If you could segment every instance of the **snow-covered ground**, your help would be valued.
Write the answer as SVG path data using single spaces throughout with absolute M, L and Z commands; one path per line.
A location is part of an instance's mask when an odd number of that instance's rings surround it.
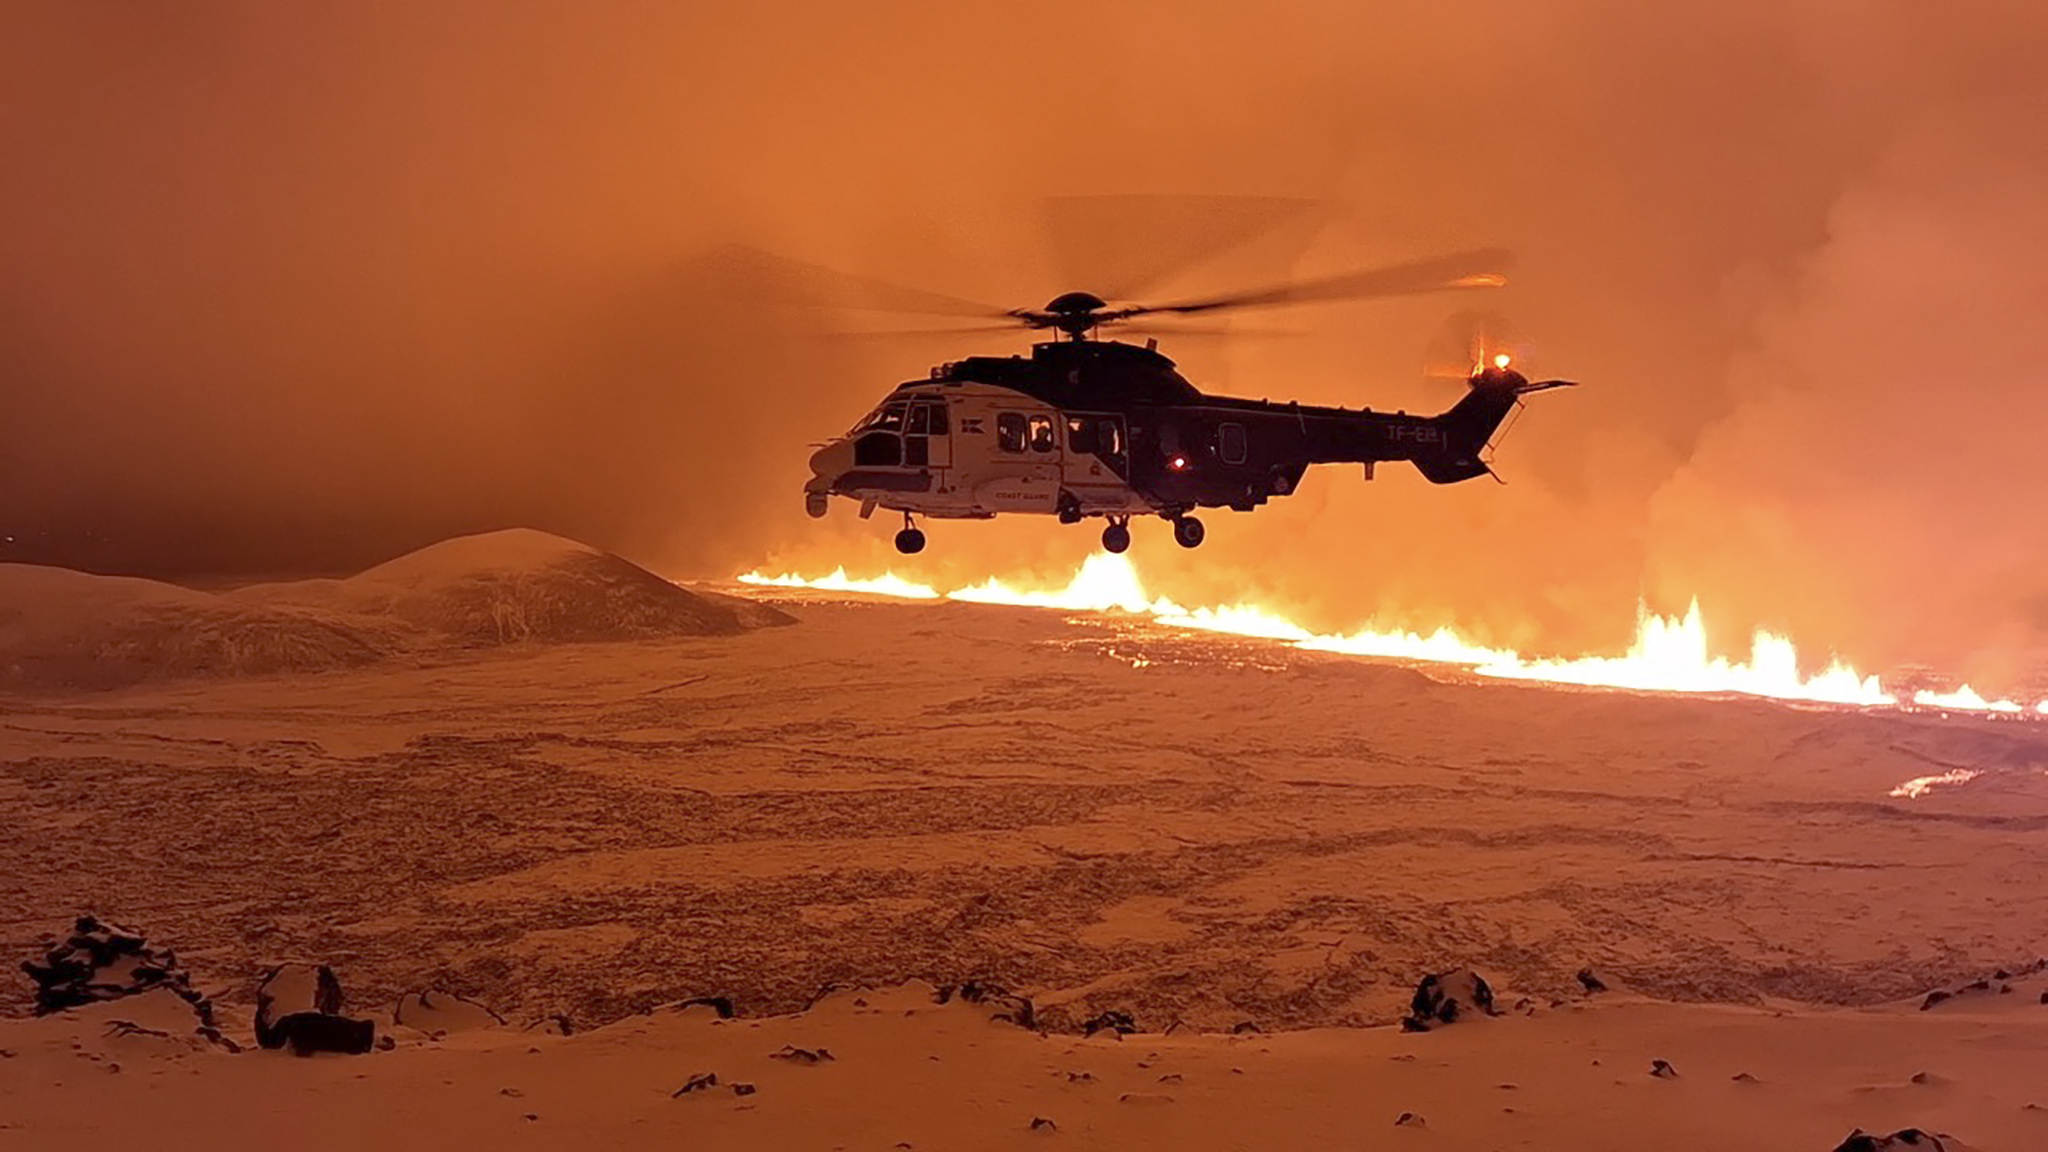
M 1411 1036 L 1388 1027 L 1249 1034 L 1041 1035 L 987 1019 L 973 1004 L 934 1005 L 926 987 L 842 992 L 803 1015 L 722 1021 L 703 1009 L 658 1012 L 566 1038 L 506 1028 L 407 1038 L 393 1051 L 347 1057 L 197 1051 L 148 1034 L 114 1034 L 109 1022 L 142 1015 L 115 1003 L 36 1021 L 0 1021 L 0 1147 L 87 1147 L 130 1142 L 154 1148 L 445 1149 L 791 1150 L 870 1149 L 1352 1149 L 1743 1152 L 1828 1152 L 1858 1127 L 1884 1134 L 1909 1126 L 1949 1134 L 1939 1152 L 2026 1151 L 2048 1145 L 2048 1112 L 2038 1070 L 2048 1056 L 2048 1023 L 2032 982 L 2010 995 L 1951 1010 L 1767 1008 L 1661 1004 L 1614 996 Z M 774 1057 L 789 1046 L 832 1055 L 814 1065 Z M 709 1072 L 718 1082 L 677 1097 L 682 1085 Z M 1654 1060 L 1667 1061 L 1676 1077 L 1650 1075 Z M 1928 1143 L 1895 1152 L 1936 1152 Z
M 86 909 L 144 930 L 229 1011 L 246 1011 L 260 970 L 284 959 L 330 962 L 359 1008 L 426 986 L 472 995 L 519 1026 L 559 1013 L 589 1032 L 562 1039 L 496 1032 L 357 1058 L 119 1056 L 48 1037 L 78 1021 L 0 1021 L 0 1095 L 0 1136 L 47 1146 L 90 1130 L 146 1132 L 174 1107 L 211 1118 L 206 1144 L 288 1126 L 296 1143 L 437 1145 L 453 1130 L 509 1145 L 784 1147 L 1004 1147 L 1047 1115 L 1063 1140 L 1106 1147 L 1360 1146 L 1615 1148 L 1833 1147 L 1851 1128 L 1946 1127 L 1983 1148 L 2048 1147 L 2048 1114 L 2022 1109 L 2048 1040 L 2036 988 L 1914 1012 L 1924 991 L 2033 961 L 2048 925 L 2040 846 L 2048 827 L 2048 735 L 2034 725 L 1445 680 L 1420 670 L 1116 620 L 962 603 L 888 603 L 788 594 L 794 627 L 604 643 L 536 644 L 310 673 L 173 680 L 106 692 L 0 696 L 0 954 L 19 958 Z M 886 988 L 910 979 L 990 981 L 1033 998 L 1048 1038 L 945 1011 L 802 1011 L 828 986 Z M 1346 1027 L 1394 1021 L 1420 975 L 1466 964 L 1543 1011 L 1424 1036 Z M 692 996 L 729 996 L 743 1019 L 717 1026 L 640 1012 Z M 762 1085 L 755 1097 L 668 1098 L 688 1074 L 709 1070 Z M 1082 1041 L 1068 1031 L 1106 1009 L 1130 1012 L 1146 1035 Z M 1649 1001 L 1581 1005 L 1587 964 Z M 783 1043 L 828 1045 L 841 1059 L 809 1069 L 764 1060 Z M 25 1015 L 28 983 L 8 971 L 0 1005 Z M 1682 1079 L 1648 1078 L 1649 1059 L 1671 1059 Z M 1427 1129 L 1394 1129 L 1402 1110 L 1423 1113 Z

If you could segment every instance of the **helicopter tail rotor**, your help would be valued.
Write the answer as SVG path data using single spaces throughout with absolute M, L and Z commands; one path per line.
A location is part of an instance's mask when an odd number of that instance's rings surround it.
M 1432 381 L 1463 383 L 1467 393 L 1434 421 L 1442 432 L 1443 451 L 1415 459 L 1416 467 L 1433 483 L 1446 484 L 1488 475 L 1500 480 L 1490 464 L 1493 452 L 1512 427 L 1524 396 L 1576 384 L 1564 379 L 1530 380 L 1522 370 L 1530 345 L 1512 338 L 1505 318 L 1495 312 L 1465 312 L 1453 316 L 1430 346 L 1425 362 L 1425 376 Z
M 1434 383 L 1462 384 L 1473 388 L 1511 386 L 1517 395 L 1571 385 L 1572 381 L 1552 380 L 1531 384 L 1524 374 L 1535 353 L 1534 344 L 1517 336 L 1501 312 L 1468 310 L 1453 314 L 1430 344 L 1424 358 L 1424 377 Z

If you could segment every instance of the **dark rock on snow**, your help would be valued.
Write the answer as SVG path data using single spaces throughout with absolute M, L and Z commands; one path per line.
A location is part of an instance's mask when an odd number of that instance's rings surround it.
M 265 1049 L 287 1048 L 301 1056 L 319 1052 L 362 1054 L 371 1051 L 376 1040 L 373 1021 L 342 1016 L 344 995 L 338 979 L 327 965 L 287 964 L 272 968 L 258 985 L 255 1031 L 258 1044 Z
M 1427 975 L 1419 984 L 1411 1002 L 1411 1015 L 1401 1022 L 1405 1031 L 1426 1031 L 1434 1024 L 1449 1024 L 1476 1014 L 1487 1016 L 1496 1015 L 1493 992 L 1485 980 L 1469 968 L 1447 973 Z
M 693 1075 L 686 1080 L 684 1084 L 671 1094 L 671 1098 L 678 1098 L 688 1094 L 705 1091 L 718 1085 L 720 1077 L 714 1072 L 706 1072 Z
M 211 1001 L 193 987 L 189 975 L 180 967 L 172 950 L 151 947 L 142 933 L 107 922 L 89 914 L 76 918 L 72 933 L 60 944 L 51 942 L 41 961 L 26 961 L 20 966 L 35 984 L 35 1013 L 44 1015 L 157 990 L 168 991 L 191 1007 L 195 1020 L 194 1032 L 212 1043 L 235 1050 L 237 1046 L 220 1033 Z
M 1941 1138 L 1917 1128 L 1907 1128 L 1895 1132 L 1888 1136 L 1879 1137 L 1857 1129 L 1833 1151 L 1836 1152 L 1903 1152 L 1908 1149 L 1917 1152 L 1945 1152 L 1947 1146 Z
M 990 1019 L 1014 1024 L 1023 1028 L 1034 1029 L 1038 1026 L 1034 1003 L 1027 997 L 1011 993 L 999 986 L 981 981 L 969 981 L 956 987 L 941 988 L 936 995 L 936 1003 L 944 1004 L 957 997 L 962 1002 L 984 1006 L 990 1009 Z
M 822 1047 L 814 1049 L 802 1048 L 786 1044 L 783 1048 L 769 1054 L 769 1058 L 796 1064 L 814 1065 L 835 1060 L 830 1051 Z
M 143 934 L 85 915 L 75 920 L 73 932 L 62 944 L 51 944 L 41 962 L 27 961 L 20 966 L 36 985 L 35 1013 L 45 1015 L 102 1001 L 113 1000 L 157 988 L 171 988 L 212 1023 L 212 1007 L 191 985 L 189 977 L 178 965 L 172 950 L 151 948 Z
M 732 1019 L 735 1015 L 735 1008 L 730 998 L 721 996 L 709 996 L 707 997 L 694 997 L 680 1001 L 674 1006 L 678 1010 L 686 1010 L 692 1007 L 704 1006 L 712 1008 L 720 1019 Z
M 1119 1036 L 1135 1033 L 1139 1031 L 1132 1016 L 1126 1012 L 1115 1010 L 1108 1010 L 1082 1023 L 1083 1035 L 1092 1035 L 1098 1032 L 1107 1031 Z

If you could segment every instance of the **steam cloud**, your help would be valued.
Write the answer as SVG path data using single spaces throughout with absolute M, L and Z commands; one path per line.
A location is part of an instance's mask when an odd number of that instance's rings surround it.
M 755 564 L 893 564 L 882 525 L 802 518 L 806 444 L 839 432 L 893 382 L 970 351 L 1022 350 L 1007 337 L 819 340 L 822 316 L 768 307 L 702 253 L 727 240 L 1010 306 L 1085 287 L 1036 229 L 1040 197 L 1085 192 L 1217 192 L 1312 197 L 1328 205 L 1316 221 L 1195 267 L 1165 289 L 1195 291 L 1484 243 L 1518 249 L 1519 281 L 1499 300 L 1533 342 L 1534 368 L 1590 385 L 1534 404 L 1498 461 L 1510 484 L 1437 489 L 1389 468 L 1370 486 L 1337 469 L 1253 517 L 1218 515 L 1199 554 L 1140 531 L 1141 562 L 1166 592 L 1191 601 L 1258 599 L 1320 625 L 1455 621 L 1480 639 L 1535 648 L 1610 647 L 1626 638 L 1638 596 L 1667 611 L 1698 595 L 1729 634 L 1764 624 L 1876 667 L 1921 660 L 1996 683 L 2039 667 L 2048 615 L 2038 438 L 2047 414 L 2033 324 L 2048 308 L 2048 119 L 2037 58 L 2048 15 L 2029 5 L 1509 3 L 1054 6 L 1025 21 L 964 5 L 704 4 L 281 6 L 251 1 L 167 7 L 15 4 L 0 60 L 0 538 L 0 557 L 186 577 L 350 569 L 454 532 L 525 523 L 592 541 L 684 575 L 722 576 Z M 1197 383 L 1258 395 L 1425 410 L 1451 403 L 1416 367 L 1453 301 L 1317 308 L 1274 316 L 1298 339 L 1166 344 Z M 938 531 L 923 564 L 945 578 L 1072 569 L 1095 535 L 1037 520 Z

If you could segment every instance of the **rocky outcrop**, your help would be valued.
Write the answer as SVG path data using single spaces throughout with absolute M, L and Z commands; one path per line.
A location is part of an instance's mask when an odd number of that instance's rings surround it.
M 374 1022 L 341 1015 L 345 996 L 335 973 L 326 965 L 288 964 L 272 968 L 258 985 L 254 1031 L 259 1047 L 272 1050 L 288 1048 L 299 1056 L 323 1052 L 360 1055 L 371 1051 L 376 1041 Z
M 954 999 L 986 1008 L 990 1019 L 1028 1029 L 1037 1028 L 1037 1018 L 1033 1002 L 1027 997 L 1012 993 L 996 985 L 980 981 L 968 981 L 960 986 L 939 989 L 935 997 L 937 1003 L 944 1004 Z
M 1954 1005 L 1965 1002 L 2012 995 L 2016 990 L 2015 982 L 2035 978 L 2048 971 L 2048 959 L 2041 959 L 2015 969 L 2000 968 L 1986 978 L 1980 978 L 1949 988 L 1937 989 L 1927 992 L 1919 1007 L 1921 1011 L 1928 1011 L 1942 1005 Z M 2039 1003 L 2048 1004 L 2048 991 L 2043 991 L 2039 997 Z
M 193 1032 L 212 1043 L 232 1049 L 236 1046 L 220 1033 L 211 1001 L 195 989 L 171 950 L 152 947 L 142 933 L 87 915 L 78 917 L 69 936 L 60 943 L 53 940 L 40 961 L 25 961 L 21 968 L 36 985 L 34 1009 L 38 1016 L 155 991 L 165 992 L 188 1005 L 193 1015 Z
M 1083 1022 L 1081 1026 L 1084 1035 L 1093 1035 L 1099 1032 L 1106 1032 L 1120 1037 L 1140 1031 L 1130 1013 L 1116 1010 L 1107 1010 Z
M 1949 1146 L 1943 1138 L 1918 1128 L 1906 1128 L 1882 1137 L 1858 1129 L 1834 1149 L 1834 1152 L 1949 1152 Z
M 1428 975 L 1419 983 L 1411 1001 L 1411 1014 L 1402 1021 L 1403 1030 L 1417 1032 L 1475 1017 L 1497 1015 L 1492 989 L 1482 977 L 1470 969 L 1460 969 L 1446 973 Z

